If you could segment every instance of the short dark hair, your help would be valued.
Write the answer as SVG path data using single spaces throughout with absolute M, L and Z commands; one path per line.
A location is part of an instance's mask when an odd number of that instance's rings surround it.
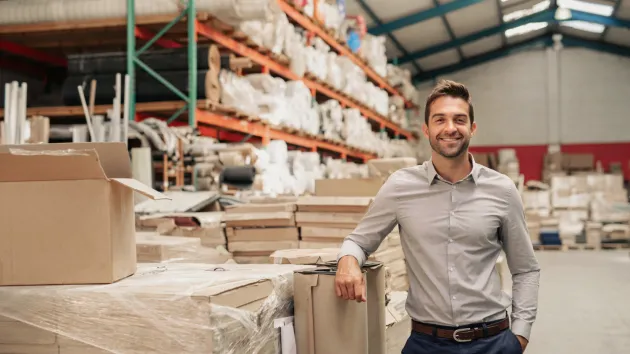
M 469 116 L 471 125 L 474 121 L 474 111 L 471 99 L 471 95 L 465 85 L 449 80 L 441 80 L 436 86 L 426 100 L 425 113 L 425 124 L 429 124 L 430 110 L 431 104 L 440 97 L 448 96 L 456 98 L 460 98 L 467 102 L 469 106 Z

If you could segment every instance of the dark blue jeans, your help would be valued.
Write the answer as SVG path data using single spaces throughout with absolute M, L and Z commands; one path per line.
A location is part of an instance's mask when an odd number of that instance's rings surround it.
M 412 333 L 402 351 L 402 354 L 522 354 L 521 346 L 517 338 L 508 328 L 497 335 L 472 341 L 471 342 L 461 343 L 448 339 L 437 338 L 432 336 L 412 331 Z

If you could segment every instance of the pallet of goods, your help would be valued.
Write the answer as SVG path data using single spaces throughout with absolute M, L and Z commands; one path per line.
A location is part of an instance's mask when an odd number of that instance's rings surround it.
M 226 248 L 226 238 L 224 228 L 224 212 L 186 212 L 184 213 L 159 213 L 147 215 L 140 215 L 136 217 L 136 231 L 143 231 L 154 232 L 159 235 L 177 237 L 186 237 L 199 239 L 201 245 L 205 247 L 224 249 Z
M 153 232 L 136 232 L 136 253 L 138 262 L 149 263 L 172 263 L 174 262 L 218 264 L 224 263 L 231 259 L 231 255 L 224 249 L 218 249 L 202 246 L 200 238 L 192 237 L 170 236 L 163 236 Z
M 309 266 L 285 265 L 247 265 L 229 264 L 213 265 L 191 264 L 140 264 L 135 274 L 116 283 L 105 285 L 70 285 L 64 286 L 6 287 L 0 288 L 0 353 L 80 354 L 129 353 L 276 353 L 280 351 L 280 328 L 275 328 L 274 320 L 293 315 L 293 273 Z
M 385 238 L 375 253 L 370 256 L 370 260 L 378 261 L 384 264 L 387 272 L 385 277 L 388 277 L 388 284 L 393 291 L 406 291 L 409 287 L 406 269 L 405 257 L 402 249 L 399 231 L 395 229 Z
M 269 256 L 276 250 L 298 248 L 299 234 L 295 221 L 295 211 L 296 207 L 294 203 L 271 203 L 267 204 L 247 204 L 232 206 L 226 209 L 225 219 L 228 248 L 237 263 L 269 263 Z

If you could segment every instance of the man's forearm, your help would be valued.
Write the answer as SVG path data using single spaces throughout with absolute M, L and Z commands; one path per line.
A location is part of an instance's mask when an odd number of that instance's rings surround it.
M 350 238 L 346 238 L 342 245 L 340 252 L 338 256 L 338 260 L 345 256 L 352 256 L 358 260 L 359 266 L 363 266 L 366 261 L 368 256 L 363 248 L 356 243 Z
M 523 337 L 529 340 L 533 324 L 536 318 L 538 305 L 538 298 L 540 271 L 535 270 L 530 272 L 513 275 L 513 279 L 512 324 L 512 330 L 515 334 Z

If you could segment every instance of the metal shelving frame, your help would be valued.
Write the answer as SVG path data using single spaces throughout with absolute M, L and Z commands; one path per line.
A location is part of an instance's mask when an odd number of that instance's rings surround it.
M 135 0 L 127 0 L 127 30 L 126 34 L 127 46 L 127 70 L 130 80 L 130 86 L 129 101 L 127 107 L 129 120 L 134 120 L 136 115 L 135 103 L 136 103 L 135 91 L 136 73 L 136 65 L 161 83 L 183 100 L 186 104 L 178 110 L 168 119 L 168 123 L 170 123 L 179 117 L 183 112 L 188 111 L 188 122 L 189 126 L 196 128 L 197 123 L 196 119 L 197 85 L 197 41 L 196 18 L 196 7 L 195 0 L 180 0 L 182 10 L 179 15 L 166 25 L 157 33 L 140 49 L 136 49 L 136 27 Z M 188 55 L 188 94 L 182 92 L 143 62 L 139 57 L 154 44 L 176 24 L 180 22 L 186 16 L 187 24 L 187 33 L 188 39 L 187 43 Z

